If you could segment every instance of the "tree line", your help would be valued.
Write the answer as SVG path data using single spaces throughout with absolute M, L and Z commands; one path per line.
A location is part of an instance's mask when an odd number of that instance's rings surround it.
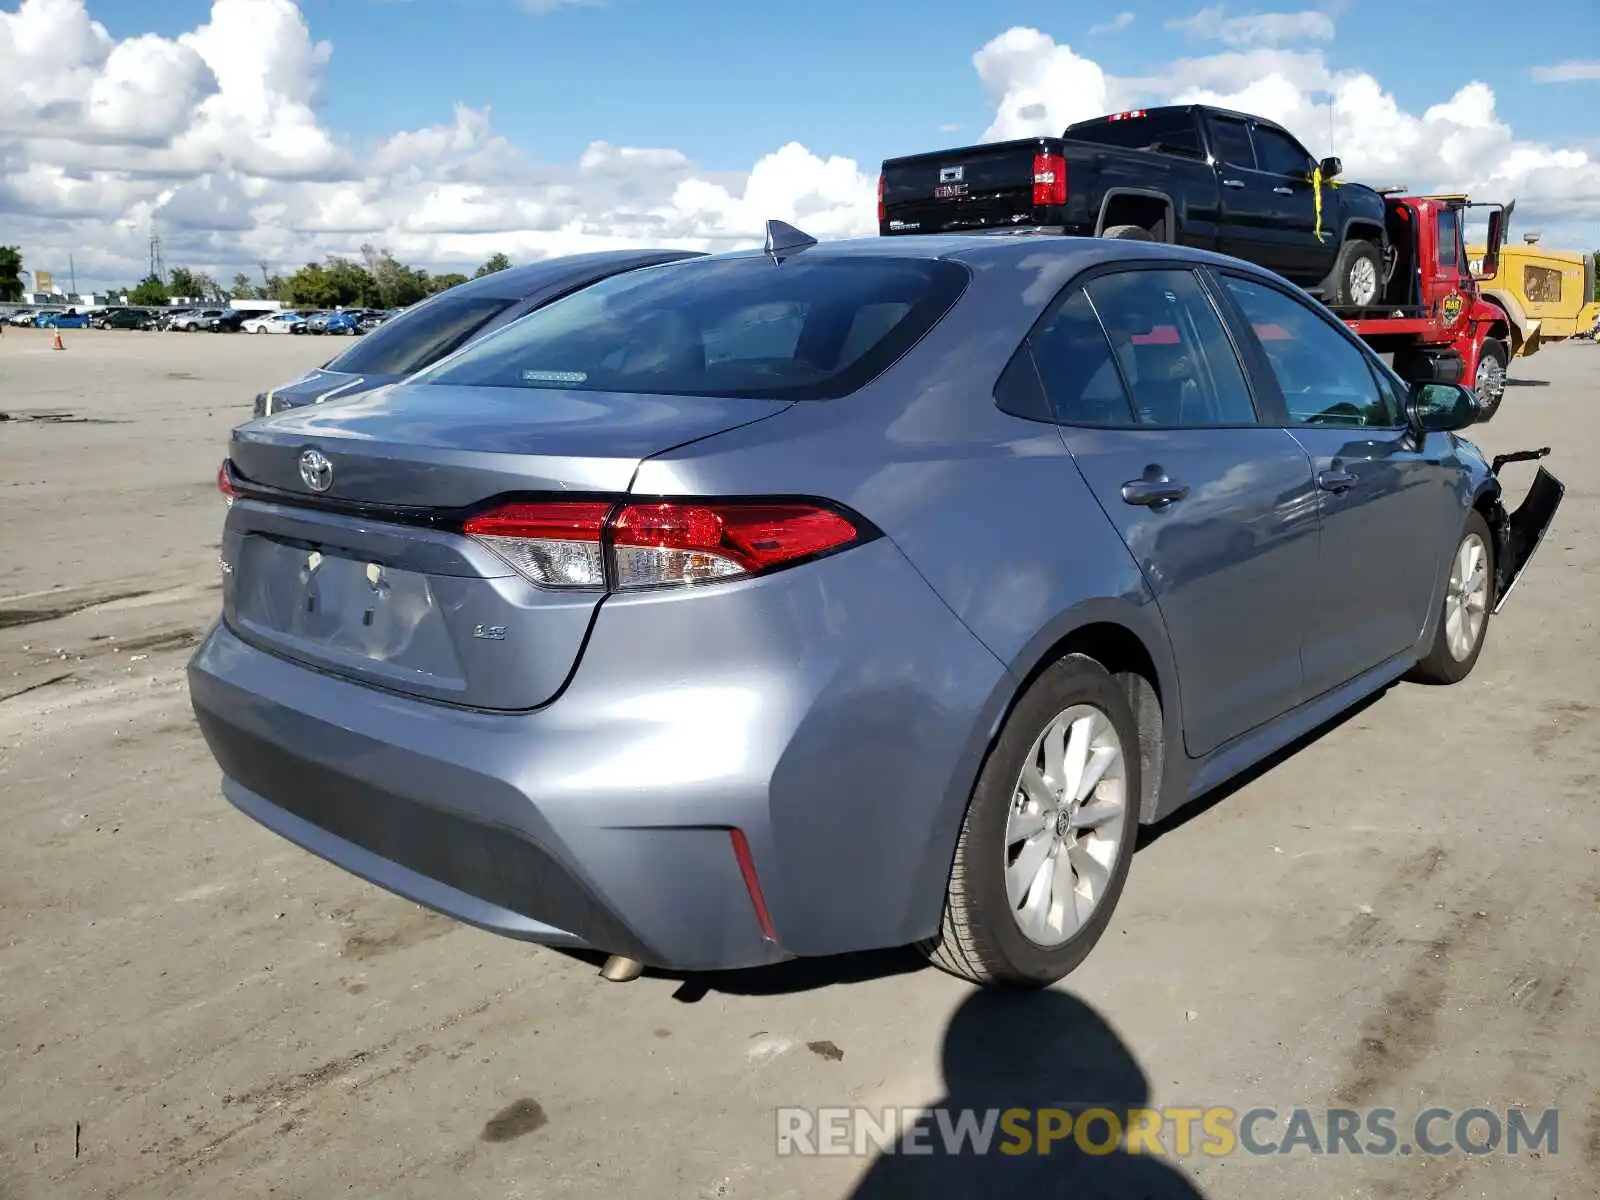
M 268 299 L 303 308 L 363 307 L 384 309 L 404 307 L 440 291 L 468 281 L 468 275 L 457 273 L 434 274 L 399 263 L 388 250 L 362 245 L 359 259 L 330 255 L 322 262 L 308 263 L 288 275 L 269 272 L 267 264 L 259 264 L 260 282 L 241 271 L 227 288 L 206 274 L 183 267 L 173 267 L 165 280 L 152 275 L 132 287 L 106 289 L 113 295 L 127 295 L 129 304 L 158 307 L 177 297 L 218 304 L 240 299 Z M 20 247 L 0 245 L 0 301 L 19 301 L 26 290 L 22 284 L 23 262 Z M 504 253 L 494 253 L 472 275 L 476 279 L 508 268 L 513 264 Z

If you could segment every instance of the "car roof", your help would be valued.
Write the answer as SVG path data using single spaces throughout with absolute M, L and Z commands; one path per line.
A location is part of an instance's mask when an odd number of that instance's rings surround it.
M 503 270 L 450 288 L 448 294 L 455 297 L 483 295 L 513 300 L 523 299 L 555 283 L 592 274 L 598 276 L 681 259 L 704 256 L 698 251 L 654 249 L 626 249 L 590 252 L 549 258 Z
M 792 253 L 815 259 L 863 257 L 911 259 L 950 259 L 974 266 L 1003 263 L 1043 255 L 1070 260 L 1073 272 L 1106 262 L 1160 259 L 1249 270 L 1257 274 L 1270 274 L 1241 260 L 1197 248 L 1146 241 L 1070 236 L 1040 232 L 1011 231 L 991 234 L 915 234 L 895 236 L 876 236 L 821 242 Z M 767 256 L 763 249 L 749 249 L 708 256 L 708 261 L 759 258 Z

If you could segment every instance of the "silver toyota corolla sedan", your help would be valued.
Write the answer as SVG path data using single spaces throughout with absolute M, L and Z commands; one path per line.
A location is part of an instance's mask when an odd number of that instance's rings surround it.
M 192 702 L 233 804 L 285 838 L 379 885 L 486 930 L 676 970 L 718 969 L 921 942 L 942 967 L 981 982 L 1040 986 L 1070 972 L 1103 933 L 1130 868 L 1137 827 L 1172 812 L 1399 677 L 1460 681 L 1557 509 L 1563 488 L 1541 465 L 1525 502 L 1508 514 L 1494 465 L 1458 433 L 1479 415 L 1472 392 L 1452 383 L 1405 384 L 1319 304 L 1267 271 L 1218 255 L 1150 243 L 1043 237 L 930 237 L 821 243 L 774 223 L 767 247 L 631 270 L 547 306 L 390 388 L 241 425 L 218 478 L 229 504 L 222 547 L 223 612 L 190 664 Z

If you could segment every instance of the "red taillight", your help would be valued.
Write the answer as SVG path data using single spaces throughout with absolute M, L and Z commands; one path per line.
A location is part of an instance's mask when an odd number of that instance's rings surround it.
M 1034 160 L 1033 206 L 1064 206 L 1067 201 L 1067 167 L 1065 157 L 1057 154 L 1037 153 Z
M 232 485 L 229 475 L 229 461 L 225 458 L 219 467 L 216 479 L 217 488 L 227 503 L 231 505 L 238 495 L 237 489 Z
M 540 586 L 570 589 L 600 589 L 606 585 L 602 541 L 605 522 L 614 505 L 607 501 L 509 503 L 467 519 L 462 531 L 482 542 L 526 578 Z
M 605 588 L 607 558 L 612 570 L 611 584 L 620 590 L 695 584 L 746 576 L 796 562 L 846 546 L 859 538 L 861 532 L 846 518 L 828 508 L 810 504 L 658 502 L 617 505 L 608 501 L 510 503 L 471 517 L 462 530 L 490 548 L 529 580 L 546 588 Z
M 878 221 L 881 228 L 886 219 L 885 184 L 885 174 L 879 173 L 877 189 L 877 207 Z

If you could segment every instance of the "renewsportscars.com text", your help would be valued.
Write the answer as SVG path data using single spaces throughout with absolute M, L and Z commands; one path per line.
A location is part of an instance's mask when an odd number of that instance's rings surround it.
M 1558 1110 L 1429 1107 L 1407 1117 L 1390 1108 L 1233 1108 L 1205 1107 L 1041 1109 L 779 1108 L 776 1112 L 776 1152 L 781 1156 L 864 1156 L 878 1154 L 966 1155 L 1145 1154 L 1161 1156 L 1402 1155 L 1520 1155 L 1534 1150 L 1551 1156 L 1559 1152 Z

